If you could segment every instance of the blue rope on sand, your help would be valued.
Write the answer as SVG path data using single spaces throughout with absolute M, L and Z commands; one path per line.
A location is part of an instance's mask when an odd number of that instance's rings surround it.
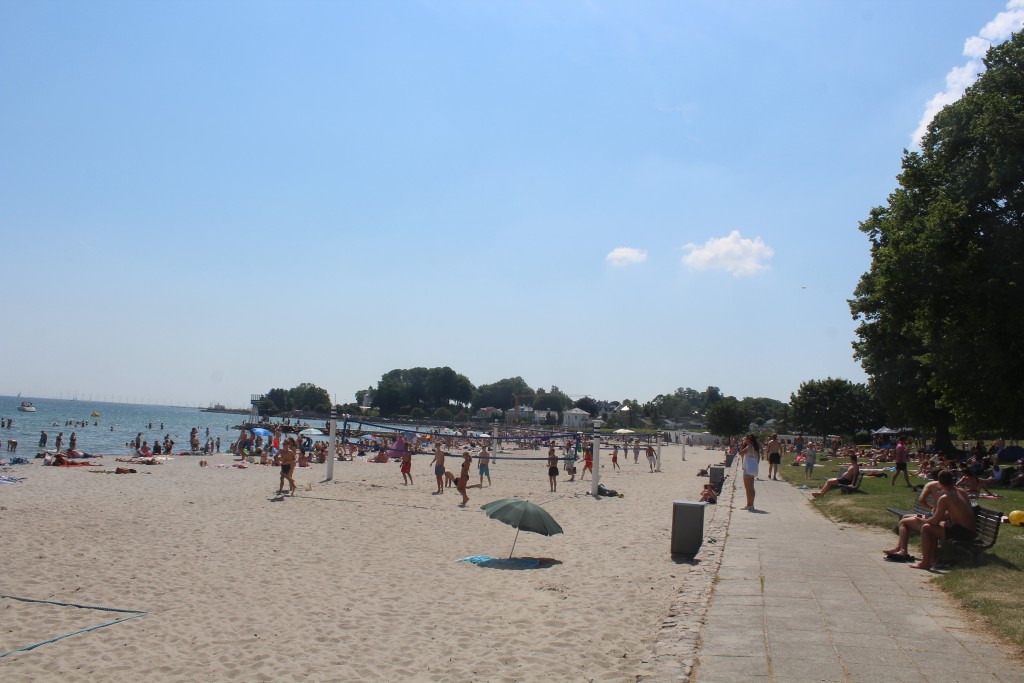
M 132 615 L 99 625 L 77 630 L 73 632 L 0 654 L 0 658 L 19 652 L 31 650 L 45 644 L 53 643 L 62 639 L 79 634 L 97 630 L 109 626 L 140 617 L 147 616 L 148 612 L 134 610 L 87 605 L 68 602 L 34 599 L 8 595 L 0 594 L 0 598 L 6 598 L 25 602 L 46 604 L 120 613 L 126 613 Z

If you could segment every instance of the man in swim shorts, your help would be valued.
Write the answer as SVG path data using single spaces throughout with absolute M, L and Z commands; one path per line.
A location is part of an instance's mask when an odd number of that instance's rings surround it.
M 975 538 L 977 531 L 977 524 L 973 506 L 955 489 L 953 474 L 945 470 L 938 475 L 943 493 L 939 498 L 932 516 L 924 521 L 921 531 L 922 558 L 920 562 L 911 566 L 912 568 L 929 570 L 933 567 L 939 541 L 945 539 L 969 542 Z
M 433 495 L 439 495 L 444 493 L 444 476 L 445 470 L 444 465 L 445 455 L 440 444 L 435 446 L 433 461 L 430 462 L 434 465 L 434 472 L 437 484 L 437 490 Z
M 782 445 L 778 440 L 777 434 L 772 434 L 770 439 L 765 445 L 769 465 L 768 472 L 768 480 L 778 480 L 779 467 L 781 463 L 782 451 Z
M 840 486 L 849 486 L 855 483 L 859 472 L 859 467 L 856 454 L 850 454 L 850 460 L 851 464 L 843 475 L 837 478 L 828 479 L 825 483 L 820 491 L 812 492 L 812 496 L 816 498 L 820 497 L 828 492 L 835 487 Z
M 487 449 L 486 445 L 483 445 L 478 455 L 478 470 L 480 477 L 480 487 L 482 487 L 484 477 L 486 476 L 489 486 L 491 486 L 491 479 L 489 473 L 489 469 L 490 455 Z

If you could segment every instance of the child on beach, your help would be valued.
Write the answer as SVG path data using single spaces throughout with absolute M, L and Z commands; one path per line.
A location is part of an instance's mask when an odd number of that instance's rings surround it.
M 472 458 L 469 452 L 465 451 L 463 455 L 463 460 L 459 477 L 457 483 L 457 490 L 462 494 L 463 500 L 459 507 L 465 507 L 469 500 L 467 493 L 467 489 L 469 474 L 469 470 L 472 462 Z
M 555 446 L 550 446 L 548 453 L 548 472 L 550 492 L 556 492 L 557 488 L 558 464 L 558 459 L 555 450 Z
M 281 450 L 279 458 L 280 464 L 280 485 L 276 495 L 283 496 L 283 489 L 285 481 L 289 482 L 292 497 L 297 487 L 293 477 L 294 468 L 297 461 L 297 445 L 294 437 L 288 437 L 285 442 L 284 448 Z
M 706 502 L 710 504 L 717 504 L 717 495 L 712 485 L 709 483 L 704 485 L 699 501 L 702 502 Z
M 410 485 L 414 483 L 411 475 L 411 459 L 412 453 L 409 447 L 405 445 L 402 451 L 401 471 L 403 478 L 403 485 Z

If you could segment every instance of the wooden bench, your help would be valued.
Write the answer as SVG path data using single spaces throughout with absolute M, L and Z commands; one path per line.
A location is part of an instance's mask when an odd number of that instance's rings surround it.
M 965 542 L 949 539 L 944 540 L 943 546 L 965 553 L 970 556 L 972 566 L 976 565 L 979 557 L 987 550 L 994 546 L 997 540 L 1002 518 L 1001 512 L 978 506 L 975 511 L 977 534 L 971 542 Z
M 894 508 L 887 508 L 887 511 L 895 515 L 900 519 L 909 514 L 922 515 L 926 517 L 930 517 L 932 513 L 932 509 L 929 507 L 920 503 L 916 498 L 912 508 L 913 509 L 906 510 Z

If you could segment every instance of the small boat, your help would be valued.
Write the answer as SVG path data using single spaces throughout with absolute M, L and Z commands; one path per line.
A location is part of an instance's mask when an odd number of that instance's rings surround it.
M 32 402 L 24 401 L 19 405 L 18 410 L 24 412 L 36 412 L 36 409 Z

